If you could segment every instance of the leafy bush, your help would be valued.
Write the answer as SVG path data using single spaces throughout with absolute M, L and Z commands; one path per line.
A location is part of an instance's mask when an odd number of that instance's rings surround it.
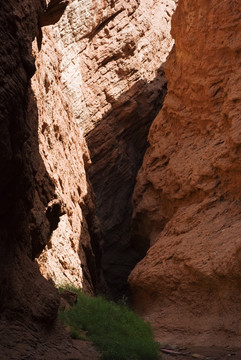
M 70 328 L 70 334 L 76 338 L 82 331 L 86 331 L 88 336 L 102 353 L 101 360 L 152 360 L 160 358 L 157 344 L 154 342 L 151 327 L 129 309 L 125 306 L 121 306 L 108 301 L 101 297 L 92 297 L 82 294 L 80 290 L 74 290 L 78 295 L 78 303 L 68 310 L 59 312 L 59 317 L 62 322 Z

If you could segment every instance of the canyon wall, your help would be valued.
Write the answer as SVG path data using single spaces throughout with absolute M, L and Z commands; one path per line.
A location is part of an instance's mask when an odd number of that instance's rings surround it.
M 129 278 L 136 310 L 152 323 L 157 337 L 160 341 L 180 344 L 213 345 L 239 345 L 241 304 L 240 280 L 241 274 L 240 260 L 241 246 L 240 236 L 241 220 L 240 184 L 241 178 L 240 146 L 241 142 L 240 112 L 241 108 L 241 5 L 239 1 L 180 0 L 172 21 L 172 34 L 175 40 L 175 45 L 167 61 L 165 68 L 168 84 L 168 93 L 161 111 L 152 124 L 149 135 L 150 145 L 146 153 L 142 167 L 138 174 L 133 199 L 134 214 L 132 228 L 133 244 L 138 251 L 143 254 L 150 248 L 145 257 L 135 268 Z
M 37 260 L 42 274 L 58 283 L 68 280 L 74 284 L 82 286 L 80 263 L 87 275 L 89 270 L 95 274 L 95 257 L 90 247 L 88 234 L 91 229 L 91 239 L 96 249 L 101 242 L 103 253 L 101 263 L 108 286 L 116 297 L 121 296 L 126 290 L 127 275 L 141 257 L 130 245 L 131 197 L 135 182 L 135 178 L 147 146 L 147 136 L 150 124 L 161 107 L 166 90 L 166 81 L 163 70 L 163 64 L 173 44 L 170 34 L 170 19 L 175 7 L 175 1 L 120 0 L 90 1 L 85 2 L 72 0 L 60 20 L 53 26 L 43 27 L 41 49 L 37 57 L 37 72 L 32 81 L 39 111 L 39 143 L 41 155 L 55 188 L 55 196 L 67 208 L 52 235 L 51 240 Z M 90 186 L 86 184 L 82 156 L 83 133 L 86 139 L 92 162 L 85 166 L 95 198 L 97 219 L 95 217 Z M 92 209 L 83 215 L 83 207 Z M 100 251 L 95 249 L 98 259 L 100 260 Z M 91 274 L 92 281 L 99 276 Z M 41 186 L 36 199 L 40 199 Z M 84 199 L 88 195 L 87 206 Z M 60 112 L 59 107 L 66 109 Z M 79 245 L 81 250 L 77 254 Z M 86 151 L 85 158 L 89 156 Z M 36 43 L 36 55 L 38 51 Z M 91 223 L 92 229 L 88 228 Z
M 83 287 L 85 291 L 92 293 L 97 285 L 97 270 L 89 232 L 89 228 L 86 218 L 91 219 L 93 228 L 95 220 L 91 189 L 86 178 L 86 170 L 90 164 L 89 152 L 83 136 L 83 132 L 78 124 L 73 112 L 70 99 L 64 95 L 60 66 L 62 55 L 55 43 L 52 34 L 52 30 L 47 27 L 42 30 L 42 42 L 40 52 L 38 49 L 37 40 L 32 44 L 36 60 L 36 72 L 31 81 L 33 96 L 36 100 L 37 109 L 36 113 L 32 108 L 32 99 L 30 98 L 28 113 L 30 127 L 32 131 L 31 136 L 28 141 L 29 151 L 31 162 L 35 176 L 35 194 L 33 207 L 31 213 L 31 232 L 33 240 L 33 256 L 38 264 L 41 272 L 48 280 L 52 280 L 57 286 L 71 284 L 77 287 Z M 43 171 L 43 164 L 45 169 L 46 176 Z
M 241 77 L 240 68 L 241 36 L 240 20 L 241 6 L 238 1 L 180 0 L 173 21 L 172 34 L 176 43 L 165 66 L 169 92 L 162 108 L 166 90 L 164 63 L 173 44 L 170 34 L 170 19 L 177 3 L 173 0 L 96 0 L 80 1 L 74 0 L 22 1 L 11 0 L 0 7 L 0 31 L 3 45 L 0 49 L 1 76 L 0 103 L 0 188 L 2 202 L 0 224 L 1 251 L 0 304 L 1 359 L 15 359 L 18 352 L 33 359 L 33 349 L 37 346 L 35 357 L 67 359 L 73 347 L 56 322 L 59 296 L 52 284 L 72 283 L 90 293 L 105 287 L 100 271 L 101 266 L 113 297 L 117 298 L 126 293 L 126 279 L 133 266 L 144 256 L 129 277 L 135 309 L 152 323 L 157 337 L 161 342 L 238 345 L 240 333 L 240 257 L 241 247 L 239 230 L 241 225 L 240 180 L 240 93 Z M 147 150 L 147 133 L 154 118 L 149 134 L 150 145 Z M 145 157 L 135 185 L 135 179 L 145 153 Z M 135 186 L 133 205 L 130 200 Z M 71 358 L 80 358 L 77 351 Z
M 50 346 L 52 336 L 59 303 L 59 299 L 56 289 L 42 277 L 32 259 L 32 251 L 31 236 L 29 230 L 29 220 L 30 210 L 33 206 L 34 190 L 34 184 L 31 166 L 25 146 L 29 135 L 29 128 L 26 120 L 27 114 L 29 81 L 35 70 L 34 61 L 32 54 L 32 41 L 35 35 L 39 16 L 44 9 L 45 3 L 39 0 L 19 2 L 11 0 L 1 3 L 0 16 L 0 31 L 1 37 L 0 60 L 0 77 L 1 81 L 0 94 L 0 135 L 0 185 L 1 199 L 0 236 L 1 247 L 0 254 L 0 357 L 4 360 L 20 358 L 24 354 L 39 359 L 40 351 L 44 354 L 49 344 L 49 354 L 56 355 L 57 351 Z M 63 344 L 68 345 L 68 341 L 62 340 L 63 336 L 62 331 L 55 331 L 55 344 Z
M 1 243 L 0 260 L 0 339 L 0 359 L 5 360 L 28 359 L 75 359 L 98 358 L 95 352 L 88 353 L 82 344 L 78 347 L 73 345 L 70 338 L 57 321 L 57 313 L 60 301 L 59 294 L 51 282 L 56 281 L 57 285 L 68 281 L 82 287 L 89 292 L 93 292 L 97 279 L 96 263 L 89 234 L 95 226 L 94 210 L 91 191 L 86 179 L 85 169 L 90 163 L 88 152 L 82 133 L 75 126 L 76 122 L 69 102 L 62 93 L 62 86 L 59 80 L 58 58 L 59 54 L 50 38 L 48 44 L 48 56 L 40 51 L 42 39 L 40 24 L 50 25 L 58 21 L 66 7 L 67 1 L 63 0 L 39 1 L 20 1 L 11 0 L 0 5 L 0 31 L 2 42 L 0 53 L 0 108 L 0 189 L 2 202 L 0 224 L 0 239 Z M 46 264 L 38 264 L 33 260 L 40 255 L 46 258 Z M 46 245 L 50 250 L 47 256 L 42 251 Z M 55 247 L 59 249 L 52 258 L 51 251 Z M 43 274 L 52 281 L 47 281 L 40 273 L 39 265 Z M 93 220 L 91 225 L 87 226 L 87 218 Z M 73 136 L 77 140 L 72 144 Z
M 6 310 L 11 318 L 11 313 L 20 313 L 24 306 L 26 315 L 30 314 L 36 318 L 49 317 L 49 320 L 56 315 L 58 302 L 55 290 L 49 287 L 47 282 L 41 277 L 36 267 L 31 260 L 32 250 L 30 234 L 28 228 L 29 213 L 33 203 L 33 197 L 34 185 L 25 146 L 26 141 L 29 136 L 29 131 L 26 118 L 28 99 L 28 89 L 29 81 L 35 70 L 34 61 L 31 54 L 31 47 L 37 25 L 38 15 L 43 9 L 43 2 L 37 1 L 21 4 L 11 1 L 1 6 L 1 36 L 2 40 L 1 53 L 1 146 L 0 153 L 1 158 L 0 185 L 2 203 L 0 232 L 1 244 L 1 311 Z
M 170 19 L 175 7 L 174 1 L 150 1 L 142 0 L 138 2 L 132 2 L 133 6 L 129 9 L 124 2 L 116 16 L 108 22 L 98 35 L 93 38 L 91 46 L 87 50 L 90 57 L 94 53 L 94 49 L 98 49 L 92 66 L 94 74 L 90 73 L 92 79 L 89 86 L 89 90 L 93 94 L 100 94 L 98 98 L 104 103 L 99 108 L 105 110 L 100 122 L 96 114 L 95 127 L 87 132 L 87 140 L 93 165 L 88 172 L 96 197 L 97 215 L 101 223 L 103 235 L 103 250 L 102 265 L 106 281 L 112 291 L 112 295 L 117 298 L 124 294 L 128 295 L 128 290 L 126 285 L 128 275 L 140 257 L 130 243 L 130 227 L 132 210 L 131 199 L 137 173 L 147 146 L 147 136 L 150 125 L 162 105 L 166 90 L 166 81 L 163 70 L 163 64 L 173 44 L 170 34 Z M 96 83 L 93 87 L 93 79 Z
M 147 145 L 146 137 L 149 125 L 161 107 L 166 88 L 166 82 L 162 66 L 172 45 L 170 34 L 170 18 L 175 6 L 175 1 L 122 0 L 118 1 L 78 1 L 74 0 L 22 1 L 11 0 L 0 8 L 0 28 L 3 45 L 1 49 L 1 94 L 0 187 L 2 202 L 0 234 L 1 242 L 1 294 L 0 305 L 1 313 L 0 330 L 1 334 L 0 355 L 2 360 L 18 358 L 73 359 L 82 357 L 74 349 L 56 320 L 60 297 L 52 284 L 60 285 L 70 283 L 92 293 L 102 285 L 100 271 L 101 250 L 99 245 L 103 242 L 104 255 L 102 264 L 108 284 L 117 286 L 117 295 L 122 294 L 129 271 L 136 263 L 140 256 L 129 245 L 131 209 L 130 197 L 134 186 L 135 177 Z M 110 242 L 112 247 L 109 254 L 105 251 Z M 96 198 L 97 209 L 94 204 Z

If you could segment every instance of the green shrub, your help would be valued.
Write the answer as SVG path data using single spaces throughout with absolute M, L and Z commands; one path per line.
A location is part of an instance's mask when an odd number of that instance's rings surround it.
M 59 312 L 59 317 L 62 322 L 70 328 L 70 334 L 76 338 L 83 331 L 87 331 L 87 335 L 93 342 L 102 354 L 101 359 L 104 360 L 152 360 L 160 358 L 157 344 L 154 341 L 152 331 L 150 325 L 133 313 L 130 309 L 125 306 L 121 306 L 108 301 L 101 297 L 91 297 L 83 294 L 78 290 L 74 290 L 78 295 L 78 303 L 68 310 Z

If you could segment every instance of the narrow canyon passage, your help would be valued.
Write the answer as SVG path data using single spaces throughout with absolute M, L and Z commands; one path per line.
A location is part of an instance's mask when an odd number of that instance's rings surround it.
M 145 151 L 148 145 L 147 137 L 151 123 L 161 108 L 166 92 L 166 86 L 163 65 L 157 71 L 157 77 L 151 82 L 140 80 L 130 89 L 116 100 L 112 99 L 110 111 L 86 137 L 92 163 L 88 171 L 89 179 L 92 185 L 95 196 L 96 206 L 96 213 L 100 223 L 103 238 L 102 257 L 101 263 L 105 279 L 112 296 L 117 299 L 124 295 L 129 295 L 127 287 L 127 277 L 132 269 L 143 256 L 131 244 L 132 193 L 135 185 L 137 172 L 140 168 Z
M 41 17 L 42 27 L 33 43 L 33 55 L 35 59 L 36 71 L 31 81 L 31 85 L 37 102 L 36 126 L 32 126 L 32 107 L 29 99 L 29 126 L 33 129 L 28 143 L 31 150 L 31 142 L 38 143 L 37 151 L 32 151 L 31 160 L 36 188 L 30 222 L 34 257 L 43 276 L 57 285 L 70 283 L 91 293 L 106 288 L 102 281 L 102 272 L 112 296 L 116 299 L 128 293 L 127 278 L 131 270 L 143 256 L 131 246 L 131 221 L 132 211 L 131 200 L 137 173 L 148 145 L 147 138 L 150 125 L 161 108 L 166 91 L 166 81 L 164 73 L 164 63 L 174 43 L 170 35 L 171 15 L 175 8 L 175 2 L 166 0 L 159 2 L 121 0 L 114 3 L 108 0 L 95 6 L 95 2 L 90 1 L 85 4 L 72 0 L 68 5 L 61 18 L 55 19 L 59 12 L 57 0 L 55 12 L 53 4 Z M 48 216 L 58 209 L 56 223 L 50 234 L 45 229 L 49 221 Z M 51 192 L 47 178 L 36 160 L 40 156 L 53 188 Z
M 164 73 L 164 63 L 173 43 L 170 33 L 171 15 L 176 7 L 174 1 L 151 2 L 144 0 L 128 1 L 124 0 L 115 2 L 107 1 L 96 8 L 92 2 L 86 4 L 71 2 L 62 18 L 56 26 L 51 34 L 57 43 L 61 56 L 59 60 L 60 78 L 63 84 L 63 91 L 71 103 L 78 127 L 83 132 L 90 154 L 91 164 L 86 166 L 88 177 L 93 193 L 98 225 L 91 233 L 91 239 L 96 239 L 95 230 L 102 248 L 101 267 L 112 296 L 118 298 L 127 293 L 127 278 L 131 270 L 143 255 L 136 251 L 130 244 L 131 220 L 132 213 L 131 200 L 137 172 L 141 165 L 144 153 L 148 145 L 147 138 L 150 125 L 161 108 L 166 91 L 166 81 Z M 87 218 L 87 227 L 91 227 L 91 221 Z M 99 261 L 100 254 L 97 250 L 96 260 Z M 47 38 L 47 29 L 43 33 Z
M 241 107 L 241 4 L 239 0 L 115 0 L 9 0 L 0 6 L 0 32 L 2 43 L 0 50 L 0 190 L 2 205 L 0 213 L 0 360 L 33 359 L 59 360 L 79 359 L 79 350 L 72 356 L 73 344 L 57 321 L 60 297 L 56 288 L 70 284 L 92 295 L 100 291 L 108 293 L 112 299 L 126 299 L 132 292 L 133 309 L 152 325 L 157 341 L 180 346 L 240 347 L 241 299 L 240 283 L 241 275 L 241 190 Z

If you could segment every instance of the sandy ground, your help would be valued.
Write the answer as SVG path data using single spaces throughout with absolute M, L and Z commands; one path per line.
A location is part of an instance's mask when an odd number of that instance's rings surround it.
M 171 351 L 174 351 L 178 354 L 172 353 L 174 354 L 168 354 L 164 352 L 164 350 L 163 349 L 162 356 L 163 360 L 193 360 L 197 359 L 202 360 L 241 360 L 241 349 L 232 349 L 227 347 L 222 348 L 218 347 L 194 347 L 193 348 L 173 349 L 164 348 Z

